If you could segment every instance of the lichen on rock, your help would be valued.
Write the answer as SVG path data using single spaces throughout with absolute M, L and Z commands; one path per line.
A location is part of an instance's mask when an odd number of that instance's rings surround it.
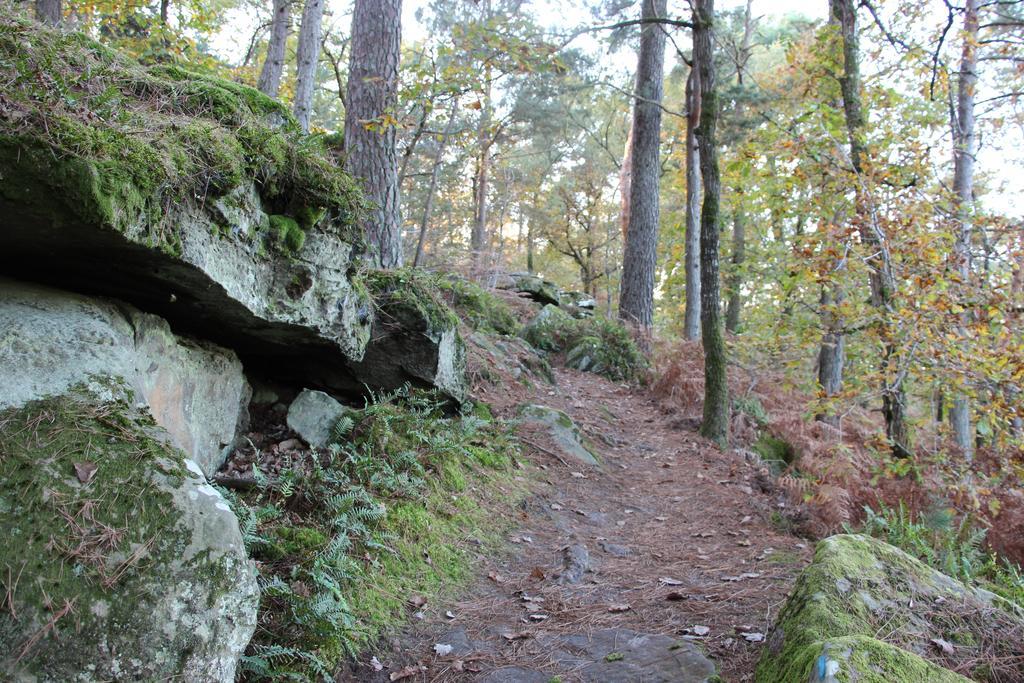
M 8 603 L 0 616 L 0 669 L 10 681 L 188 680 L 232 681 L 236 664 L 255 627 L 258 593 L 253 565 L 246 555 L 236 519 L 219 493 L 209 486 L 196 465 L 168 443 L 166 434 L 125 400 L 102 400 L 80 386 L 62 395 L 0 412 L 0 533 L 6 541 L 0 546 L 0 564 Z M 111 382 L 111 391 L 126 396 L 128 389 Z

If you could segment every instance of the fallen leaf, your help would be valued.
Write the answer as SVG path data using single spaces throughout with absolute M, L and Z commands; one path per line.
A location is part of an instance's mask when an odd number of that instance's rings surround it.
M 506 640 L 511 642 L 517 640 L 526 639 L 532 637 L 531 633 L 527 631 L 522 631 L 520 632 L 511 632 L 502 634 L 502 637 Z
M 537 622 L 544 621 L 550 618 L 550 615 L 539 613 L 534 613 L 529 615 L 529 620 Z
M 83 484 L 88 483 L 94 476 L 98 468 L 97 464 L 90 462 L 77 462 L 73 464 L 77 478 Z
M 539 567 L 535 566 L 532 570 L 530 575 L 533 579 L 537 580 L 541 580 L 545 579 L 545 574 L 543 570 Z
M 929 641 L 940 651 L 946 655 L 953 655 L 955 651 L 952 644 L 940 638 L 934 638 Z
M 280 451 L 284 451 L 300 449 L 302 445 L 301 441 L 295 438 L 291 438 L 280 442 L 277 446 Z
M 453 646 L 449 644 L 438 643 L 433 646 L 434 652 L 439 656 L 446 656 L 450 654 L 453 650 Z
M 737 542 L 738 547 L 739 546 L 746 547 L 750 547 L 752 543 L 748 540 L 742 540 Z
M 604 657 L 606 662 L 613 662 L 620 661 L 624 659 L 624 655 L 619 652 L 612 652 Z
M 496 583 L 501 584 L 505 582 L 505 578 L 501 575 L 494 571 L 488 572 L 488 578 Z
M 653 518 L 657 521 L 663 522 L 668 520 L 668 517 L 664 516 L 657 516 Z
M 573 478 L 584 479 L 586 478 L 586 475 L 580 472 L 574 471 L 573 471 L 569 473 Z
M 408 599 L 408 603 L 413 607 L 417 609 L 421 608 L 427 604 L 427 600 L 424 596 L 420 595 L 414 595 Z
M 765 638 L 764 634 L 759 632 L 749 632 L 742 634 L 742 637 L 748 642 L 754 643 L 759 642 L 763 642 Z
M 703 625 L 695 625 L 684 630 L 684 632 L 692 634 L 696 636 L 707 636 L 710 632 L 710 627 Z
M 669 601 L 681 601 L 686 599 L 686 595 L 680 592 L 676 591 L 672 591 L 666 595 L 665 599 Z
M 555 511 L 559 511 L 563 509 L 563 508 L 564 507 L 557 503 L 551 503 L 549 508 Z
M 389 680 L 393 682 L 402 680 L 416 676 L 423 671 L 426 671 L 426 667 L 418 665 L 412 665 L 405 667 L 399 671 L 391 673 Z
M 697 532 L 690 535 L 693 537 L 702 538 L 706 538 L 714 536 L 714 532 L 708 532 Z
M 376 656 L 373 656 L 370 661 L 369 664 L 373 670 L 378 672 L 383 670 L 383 665 Z
M 451 611 L 446 611 L 445 614 L 446 618 L 451 619 L 455 619 L 456 615 Z
M 661 584 L 669 586 L 677 586 L 684 585 L 682 581 L 668 577 L 663 577 L 658 580 Z
M 628 604 L 613 604 L 608 606 L 608 612 L 613 613 L 618 613 L 625 612 L 631 609 L 631 606 Z

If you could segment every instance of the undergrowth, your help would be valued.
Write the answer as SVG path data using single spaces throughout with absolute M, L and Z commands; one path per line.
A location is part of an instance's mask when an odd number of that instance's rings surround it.
M 649 366 L 647 359 L 637 346 L 627 328 L 600 315 L 578 319 L 574 318 L 555 306 L 549 305 L 523 330 L 523 337 L 537 349 L 555 353 L 565 353 L 566 365 L 601 375 L 614 381 L 637 381 L 643 378 Z
M 986 529 L 978 526 L 971 515 L 957 516 L 952 509 L 936 506 L 922 514 L 914 516 L 901 502 L 896 508 L 881 506 L 878 511 L 866 506 L 862 532 L 881 539 L 915 557 L 935 569 L 968 583 L 976 584 L 1024 607 L 1024 576 L 1020 567 L 998 556 L 985 548 Z
M 405 389 L 376 397 L 362 410 L 352 412 L 337 424 L 335 444 L 290 463 L 273 479 L 255 469 L 257 489 L 227 495 L 241 522 L 245 541 L 260 570 L 261 600 L 258 629 L 240 665 L 244 680 L 330 680 L 341 662 L 405 619 L 410 596 L 433 594 L 468 578 L 474 553 L 497 543 L 497 521 L 481 507 L 480 497 L 509 479 L 508 472 L 516 448 L 505 426 L 482 419 L 477 414 L 445 415 L 441 401 L 432 394 Z

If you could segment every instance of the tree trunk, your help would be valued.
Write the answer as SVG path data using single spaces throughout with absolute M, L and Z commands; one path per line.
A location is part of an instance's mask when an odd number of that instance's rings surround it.
M 633 120 L 631 119 L 624 150 L 624 154 L 622 164 L 619 170 L 620 200 L 620 227 L 623 240 L 627 237 L 630 218 L 630 193 L 632 169 L 633 139 Z
M 898 457 L 910 456 L 909 435 L 905 412 L 906 404 L 903 377 L 899 367 L 900 355 L 894 339 L 891 319 L 894 314 L 891 307 L 895 284 L 887 243 L 871 212 L 870 201 L 864 188 L 865 124 L 861 94 L 857 17 L 857 7 L 852 0 L 830 0 L 831 17 L 840 29 L 842 41 L 842 75 L 838 76 L 841 89 L 853 170 L 858 177 L 855 186 L 856 217 L 861 237 L 868 249 L 869 255 L 866 260 L 869 270 L 872 304 L 879 312 L 883 350 L 881 366 L 882 400 L 887 436 L 894 455 Z
M 293 105 L 293 112 L 303 131 L 308 132 L 310 123 L 317 68 L 321 43 L 321 28 L 324 0 L 306 0 L 302 17 L 296 55 L 297 66 L 295 95 Z M 350 88 L 352 82 L 350 77 Z
M 634 100 L 633 119 L 633 152 L 630 188 L 630 215 L 623 260 L 623 269 L 619 308 L 620 318 L 639 327 L 642 332 L 648 332 L 653 323 L 653 294 L 660 213 L 659 206 L 660 161 L 659 156 L 665 32 L 657 23 L 648 23 L 642 27 L 636 85 L 638 97 Z M 666 18 L 666 0 L 643 0 L 642 19 Z
M 403 262 L 396 143 L 396 127 L 383 121 L 393 115 L 397 101 L 401 30 L 401 0 L 356 0 L 353 11 L 350 68 L 347 85 L 344 139 L 346 154 L 345 168 L 350 174 L 363 181 L 364 194 L 375 206 L 364 219 L 363 226 L 372 251 L 371 257 L 375 264 L 385 268 L 399 267 Z
M 59 26 L 62 22 L 62 4 L 61 0 L 35 0 L 35 12 L 36 18 L 39 22 L 53 26 Z
M 417 246 L 413 263 L 413 267 L 418 267 L 421 262 L 424 249 L 425 239 L 428 229 L 432 212 L 444 154 L 449 139 L 457 116 L 458 99 L 456 98 L 452 103 L 447 123 L 442 138 L 438 144 L 438 148 L 433 163 L 430 180 L 418 237 Z
M 729 292 L 726 316 L 726 329 L 733 334 L 739 333 L 742 303 L 741 295 L 742 279 L 741 270 L 745 256 L 745 217 L 741 209 L 737 208 L 733 215 L 733 227 L 731 265 L 731 271 L 729 275 Z M 737 201 L 742 195 L 737 192 Z
M 956 266 L 964 288 L 970 283 L 972 268 L 972 222 L 973 182 L 976 147 L 974 101 L 978 78 L 977 70 L 978 0 L 966 0 L 965 9 L 963 42 L 957 96 L 956 119 L 952 122 L 954 157 L 954 172 L 953 187 L 956 205 L 956 214 L 959 225 L 954 250 Z M 974 458 L 974 436 L 971 420 L 971 410 L 968 398 L 961 393 L 954 396 L 950 412 L 950 420 L 956 443 L 965 459 L 969 461 Z M 963 322 L 967 324 L 967 313 Z
M 470 247 L 474 269 L 478 270 L 483 266 L 482 262 L 487 240 L 489 163 L 490 147 L 493 141 L 491 137 L 492 112 L 491 89 L 491 67 L 489 62 L 484 69 L 484 90 L 480 110 L 480 118 L 478 130 L 478 143 L 479 147 L 474 179 L 474 217 L 470 238 Z M 491 0 L 481 0 L 481 22 L 485 26 L 489 20 L 491 12 Z
M 686 84 L 687 117 L 686 122 L 686 224 L 685 247 L 685 295 L 684 332 L 685 338 L 692 341 L 700 338 L 701 297 L 700 274 L 700 215 L 701 187 L 698 144 L 695 131 L 699 123 L 700 109 L 700 90 L 697 64 L 693 63 Z
M 258 81 L 258 89 L 270 97 L 276 98 L 279 93 L 281 79 L 283 71 L 288 33 L 290 26 L 290 12 L 291 4 L 290 0 L 274 0 L 270 39 L 268 44 L 267 53 Z
M 718 105 L 713 58 L 713 40 L 714 0 L 697 0 L 695 4 L 696 27 L 693 32 L 694 64 L 698 65 L 701 99 L 699 126 L 696 131 L 704 190 L 701 217 L 701 322 L 704 353 L 704 377 L 705 381 L 702 434 L 723 447 L 728 444 L 729 408 L 726 349 L 723 336 L 719 297 L 719 244 L 720 180 L 716 134 Z
M 836 315 L 835 310 L 842 302 L 841 292 L 834 292 L 827 284 L 822 287 L 820 303 L 824 331 L 818 359 L 818 382 L 825 399 L 830 399 L 838 395 L 842 389 L 845 354 L 845 337 L 842 331 L 843 320 Z M 830 405 L 825 410 L 817 415 L 818 420 L 834 426 L 839 423 Z

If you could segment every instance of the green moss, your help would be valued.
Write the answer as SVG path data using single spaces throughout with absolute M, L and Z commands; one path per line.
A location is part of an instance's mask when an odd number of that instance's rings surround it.
M 522 335 L 531 345 L 540 350 L 565 354 L 565 361 L 568 366 L 602 375 L 614 381 L 633 381 L 640 380 L 648 366 L 647 360 L 638 348 L 626 328 L 614 321 L 598 316 L 581 319 L 574 319 L 557 306 L 549 304 L 545 306 L 532 322 L 524 329 Z
M 476 330 L 490 331 L 506 335 L 516 335 L 521 327 L 511 307 L 503 300 L 496 295 L 465 279 L 453 274 L 438 275 L 434 280 L 441 293 L 465 324 Z
M 318 138 L 303 135 L 285 107 L 252 88 L 170 66 L 147 68 L 82 36 L 11 18 L 0 19 L 0 76 L 5 84 L 6 127 L 0 145 L 0 194 L 19 196 L 19 204 L 39 213 L 58 214 L 64 222 L 76 221 L 117 230 L 132 239 L 144 239 L 173 253 L 177 249 L 175 223 L 165 218 L 180 205 L 209 206 L 209 200 L 250 179 L 255 182 L 265 204 L 278 211 L 298 212 L 301 207 L 315 207 L 330 219 L 320 228 L 343 232 L 346 237 L 357 242 L 356 220 L 365 205 L 357 186 L 339 167 Z M 29 181 L 36 186 L 36 193 L 24 192 Z M 303 210 L 302 219 L 313 217 Z
M 288 216 L 274 214 L 269 217 L 271 233 L 276 245 L 287 253 L 296 254 L 301 251 L 306 239 L 306 234 L 295 219 Z
M 789 443 L 763 431 L 751 447 L 757 454 L 778 473 L 787 466 L 795 462 L 796 458 L 795 449 Z
M 167 444 L 152 419 L 135 411 L 128 402 L 96 398 L 91 391 L 78 387 L 67 394 L 0 412 L 0 545 L 0 565 L 9 571 L 2 578 L 11 603 L 0 613 L 0 635 L 8 653 L 27 645 L 26 640 L 69 604 L 73 609 L 59 618 L 60 646 L 51 634 L 29 649 L 20 666 L 46 680 L 64 680 L 97 664 L 94 648 L 102 642 L 118 648 L 123 633 L 152 633 L 151 614 L 162 597 L 154 586 L 174 581 L 174 567 L 188 561 L 187 571 L 210 580 L 212 600 L 232 587 L 222 566 L 203 555 L 186 558 L 192 534 L 179 522 L 172 490 L 182 485 L 188 475 L 183 454 Z M 110 385 L 116 396 L 128 393 L 120 386 Z
M 423 328 L 430 336 L 458 327 L 459 319 L 442 298 L 434 280 L 423 272 L 413 269 L 399 269 L 387 271 L 370 271 L 364 274 L 363 278 L 378 309 L 384 320 L 392 319 L 404 323 L 412 329 Z
M 915 609 L 912 605 L 952 604 L 961 610 L 970 599 L 963 586 L 931 569 L 897 549 L 866 536 L 844 535 L 827 538 L 819 544 L 813 562 L 801 575 L 777 622 L 756 670 L 756 681 L 764 683 L 810 680 L 811 671 L 833 659 L 840 665 L 836 680 L 847 681 L 962 681 L 967 679 L 927 661 L 909 650 L 928 652 L 928 639 L 944 632 L 934 607 Z M 893 643 L 876 639 L 882 635 Z

